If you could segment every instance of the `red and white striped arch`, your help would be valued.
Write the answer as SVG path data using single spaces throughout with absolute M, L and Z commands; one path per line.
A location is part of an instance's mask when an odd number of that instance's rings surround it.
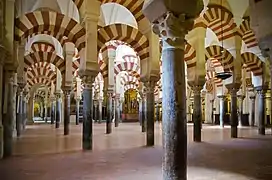
M 242 59 L 242 63 L 245 64 L 246 64 L 247 70 L 248 71 L 252 71 L 252 72 L 254 76 L 261 76 L 263 73 L 263 63 L 258 56 L 250 52 L 246 52 L 241 55 Z
M 138 64 L 130 62 L 122 62 L 120 63 L 115 65 L 114 70 L 115 76 L 119 74 L 120 72 L 125 71 L 132 73 L 136 78 L 140 78 L 140 66 Z
M 85 36 L 86 32 L 84 28 L 77 22 L 73 19 L 69 17 L 62 14 L 51 11 L 35 11 L 23 15 L 18 18 L 16 18 L 15 23 L 15 40 L 20 42 L 34 33 L 38 33 L 47 32 L 58 40 L 58 36 L 63 36 L 68 38 L 68 40 L 74 43 L 79 52 L 85 48 Z
M 49 66 L 42 66 L 44 67 L 39 67 L 33 68 L 29 70 L 26 72 L 27 80 L 27 81 L 29 84 L 31 86 L 37 82 L 35 81 L 39 81 L 39 78 L 46 79 L 53 83 L 54 84 L 56 84 L 57 78 L 57 76 L 55 72 L 49 68 L 47 67 Z
M 31 51 L 29 52 L 40 52 L 38 51 L 47 52 L 54 52 L 55 50 L 54 44 L 53 46 L 52 44 L 45 42 L 34 42 L 31 46 Z
M 123 58 L 125 62 L 127 62 L 139 64 L 140 62 L 138 57 L 134 55 L 125 55 L 121 58 Z
M 208 9 L 203 15 L 203 21 L 200 21 L 196 23 L 194 27 L 200 27 L 209 28 L 215 33 L 219 40 L 220 41 L 222 41 L 230 38 L 235 36 L 236 34 L 236 25 L 234 21 L 232 12 L 222 6 L 214 4 L 210 4 L 209 6 L 208 4 Z
M 125 85 L 126 84 L 134 84 L 139 85 L 139 79 L 132 75 L 128 74 L 123 74 L 125 75 L 122 75 L 120 80 L 121 84 Z
M 243 41 L 244 41 L 247 47 L 248 48 L 252 48 L 258 46 L 258 44 L 255 34 L 251 28 L 250 25 L 250 21 L 249 17 L 245 17 L 243 21 L 239 28 L 239 31 Z
M 58 41 L 63 48 L 65 46 L 63 45 L 67 42 L 69 42 L 68 38 L 57 32 L 47 31 L 37 31 L 39 32 L 34 32 L 27 37 L 27 41 L 29 41 L 29 40 L 37 35 L 42 35 L 42 34 L 54 37 L 57 41 L 58 39 Z
M 108 3 L 116 3 L 121 5 L 125 7 L 132 13 L 136 20 L 138 22 L 145 18 L 145 17 L 142 12 L 142 11 L 144 0 L 135 0 L 137 1 L 133 0 L 101 0 L 99 1 L 103 4 Z
M 138 88 L 139 87 L 135 84 L 128 84 L 124 86 L 124 92 L 126 92 L 128 90 L 132 89 L 137 90 Z
M 196 52 L 194 48 L 189 44 L 187 43 L 185 46 L 185 51 L 184 60 L 186 63 L 187 67 L 187 71 L 190 71 L 190 69 L 196 66 Z
M 209 59 L 213 59 L 213 61 L 218 60 L 218 61 L 223 67 L 224 71 L 229 71 L 234 69 L 234 63 L 233 65 L 234 59 L 230 52 L 227 50 L 221 47 L 221 46 L 214 45 L 206 48 L 205 56 L 206 58 L 206 62 Z M 218 65 L 219 67 L 219 64 L 218 63 L 214 64 L 217 66 Z M 224 54 L 221 53 L 224 51 Z
M 223 85 L 223 81 L 221 80 L 222 79 L 216 78 L 215 74 L 216 76 L 216 72 L 214 71 L 207 71 L 206 74 L 206 82 L 214 82 L 217 87 L 222 87 Z
M 31 53 L 24 57 L 24 70 L 27 71 L 28 67 L 30 67 L 37 63 L 44 62 L 54 64 L 60 71 L 63 76 L 65 73 L 65 60 L 60 57 L 56 54 L 51 52 L 33 52 L 35 53 Z
M 49 87 L 51 86 L 51 82 L 48 78 L 42 77 L 34 77 L 36 78 L 29 80 L 31 79 L 27 79 L 27 82 L 31 88 L 32 86 L 37 84 L 41 84 L 45 85 Z
M 122 41 L 128 44 L 137 52 L 140 59 L 140 60 L 144 60 L 148 58 L 149 56 L 148 48 L 149 46 L 149 42 L 146 36 L 144 36 L 141 32 L 134 28 L 130 26 L 123 24 L 112 24 L 99 29 L 98 34 L 98 45 L 97 49 L 100 51 L 101 48 L 108 42 L 113 40 L 117 40 Z
M 77 77 L 78 75 L 78 70 L 80 66 L 80 58 L 76 59 L 75 59 L 72 64 L 72 71 L 73 75 Z

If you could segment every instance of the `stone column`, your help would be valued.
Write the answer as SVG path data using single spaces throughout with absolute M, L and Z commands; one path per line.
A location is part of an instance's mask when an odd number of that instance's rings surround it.
M 142 96 L 142 108 L 141 112 L 142 126 L 142 132 L 146 132 L 146 96 L 145 91 Z
M 164 150 L 163 159 L 163 179 L 168 180 L 187 180 L 187 137 L 186 104 L 186 94 L 185 69 L 184 60 L 185 36 L 189 30 L 193 27 L 193 19 L 186 19 L 184 14 L 180 15 L 177 17 L 169 11 L 168 13 L 156 21 L 160 24 L 155 24 L 153 27 L 154 32 L 161 35 L 163 44 L 162 53 L 162 90 L 163 96 L 162 100 L 163 114 L 163 146 Z
M 98 123 L 101 124 L 102 122 L 102 113 L 103 101 L 104 100 L 100 99 L 98 101 L 99 105 L 98 103 L 98 120 L 99 118 Z
M 3 103 L 5 100 L 5 96 L 4 98 L 3 93 L 5 89 L 2 85 L 2 88 L 0 88 L 0 103 L 1 101 L 0 106 L 0 159 L 4 158 L 3 157 L 3 146 L 4 148 L 3 135 L 4 131 L 3 126 Z M 0 54 L 0 84 L 3 85 L 4 79 L 3 72 L 3 68 L 5 56 L 0 52 L 1 56 Z
M 120 109 L 119 111 L 120 105 L 120 96 L 121 95 L 117 94 L 115 96 L 115 127 L 118 127 L 119 126 L 120 116 Z
M 55 118 L 56 114 L 55 109 L 55 105 L 54 100 L 55 102 L 55 97 L 51 97 L 51 124 L 54 124 L 55 122 Z
M 239 126 L 242 126 L 243 112 L 243 104 L 245 97 L 244 95 L 240 95 L 238 96 L 239 102 Z
M 79 125 L 79 121 L 80 111 L 80 101 L 81 99 L 80 98 L 76 98 L 76 125 Z
M 160 109 L 159 102 L 157 102 L 156 105 L 156 121 L 159 122 L 160 113 Z
M 265 109 L 266 105 L 265 107 L 265 102 L 266 88 L 264 87 L 256 87 L 257 94 L 259 95 L 259 100 L 258 107 L 259 115 L 258 120 L 259 124 L 258 129 L 258 133 L 261 135 L 265 135 L 265 119 L 266 113 Z
M 13 124 L 15 120 L 13 115 L 14 111 L 14 71 L 7 71 L 5 72 L 6 76 L 6 79 L 5 79 L 7 87 L 5 89 L 5 100 L 3 114 L 4 112 L 3 121 L 3 129 L 4 127 L 3 140 L 4 144 L 3 151 L 3 155 L 4 157 L 8 157 L 12 155 L 12 148 L 13 128 Z
M 220 103 L 220 110 L 219 108 L 220 118 L 219 116 L 220 120 L 220 127 L 223 128 L 224 128 L 224 122 L 225 108 L 225 102 L 226 96 L 222 95 L 218 96 Z
M 61 104 L 60 99 L 61 101 L 60 97 L 61 99 L 61 94 L 60 92 L 56 92 L 55 94 L 56 98 L 56 119 L 55 128 L 59 128 L 60 127 L 61 115 Z
M 154 120 L 155 122 L 154 115 L 155 106 L 154 103 L 155 103 L 154 100 L 155 98 L 154 91 L 157 80 L 154 80 L 150 79 L 150 81 L 146 82 L 144 82 L 144 84 L 146 88 L 146 145 L 149 146 L 154 146 Z
M 93 118 L 96 123 L 98 120 L 98 115 L 97 111 L 98 107 L 98 103 L 96 99 L 93 100 L 94 108 L 93 116 L 95 116 Z
M 202 118 L 202 112 L 201 95 L 201 91 L 203 87 L 204 86 L 195 86 L 191 89 L 193 89 L 194 95 L 194 105 L 193 116 L 194 128 L 194 132 L 193 136 L 194 142 L 201 142 L 201 136 Z
M 64 90 L 64 135 L 68 135 L 69 133 L 70 117 L 70 99 L 71 89 L 68 88 Z
M 27 109 L 27 105 L 28 99 L 27 95 L 28 97 L 28 92 L 25 90 L 24 89 L 23 96 L 23 130 L 27 129 L 26 128 L 27 118 L 28 117 L 27 112 L 28 112 Z
M 212 99 L 211 101 L 210 99 L 211 107 L 211 121 L 213 125 L 214 123 L 214 99 Z
M 21 87 L 19 87 L 17 93 L 17 106 L 16 121 L 16 129 L 17 137 L 20 137 L 22 132 L 23 126 L 22 128 L 23 124 L 23 88 Z
M 93 106 L 93 84 L 95 77 L 90 75 L 91 76 L 86 76 L 84 77 L 85 87 L 83 93 L 83 149 L 86 150 L 92 150 L 93 148 Z
M 106 134 L 111 134 L 112 130 L 112 114 L 113 116 L 112 109 L 112 101 L 113 91 L 109 90 L 107 92 L 107 112 L 106 127 Z
M 251 119 L 250 126 L 253 126 L 251 127 L 255 126 L 255 98 L 257 97 L 253 96 L 250 96 L 251 104 L 251 111 L 250 115 Z
M 238 126 L 237 106 L 237 95 L 238 89 L 234 88 L 232 88 L 231 90 L 230 88 L 231 100 L 231 117 L 230 121 L 231 129 L 231 138 L 237 138 L 238 136 L 238 130 L 237 126 Z
M 141 117 L 142 113 L 142 96 L 141 94 L 141 99 L 139 101 L 139 111 L 138 115 L 140 126 L 142 126 L 142 115 Z

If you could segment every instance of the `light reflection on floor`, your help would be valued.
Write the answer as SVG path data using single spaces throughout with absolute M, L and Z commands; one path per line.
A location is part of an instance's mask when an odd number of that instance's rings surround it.
M 81 126 L 71 125 L 71 134 L 65 138 L 63 135 L 63 128 L 55 130 L 53 125 L 38 125 L 28 126 L 27 130 L 22 137 L 14 140 L 15 150 L 15 154 L 22 155 L 6 161 L 0 165 L 0 172 L 9 180 L 17 180 L 18 178 L 24 180 L 63 180 L 75 180 L 79 179 L 94 180 L 132 180 L 137 179 L 158 180 L 162 179 L 161 167 L 162 147 L 162 139 L 161 124 L 156 124 L 155 129 L 155 137 L 156 146 L 153 148 L 143 148 L 145 141 L 145 133 L 141 133 L 141 128 L 139 124 L 134 123 L 132 124 L 122 124 L 117 128 L 113 128 L 113 133 L 109 135 L 105 135 L 105 124 L 94 124 L 94 149 L 92 153 L 81 152 Z M 239 139 L 230 140 L 230 129 L 228 125 L 223 130 L 218 126 L 213 126 L 203 125 L 202 134 L 204 143 L 192 143 L 192 124 L 188 124 L 188 179 L 219 180 L 248 180 L 252 179 L 272 180 L 272 162 L 269 161 L 272 159 L 272 136 L 268 135 L 263 137 L 257 136 L 257 128 L 245 127 L 239 129 Z M 13 172 L 7 168 L 12 166 Z M 267 131 L 271 134 L 270 130 Z

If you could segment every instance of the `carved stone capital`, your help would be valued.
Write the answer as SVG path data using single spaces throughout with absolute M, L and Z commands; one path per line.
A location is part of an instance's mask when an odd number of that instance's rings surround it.
M 196 85 L 192 87 L 192 88 L 194 95 L 200 95 L 201 93 L 202 88 L 203 90 L 203 86 L 199 85 Z
M 95 78 L 96 77 L 91 75 L 87 76 L 87 75 L 83 77 L 83 81 L 85 86 L 84 89 L 92 89 L 93 87 L 93 85 Z
M 266 86 L 257 86 L 259 87 L 255 87 L 255 89 L 257 93 L 258 94 L 262 97 L 265 98 L 265 95 L 267 91 L 268 87 Z
M 168 48 L 177 48 L 184 49 L 185 39 L 185 35 L 193 28 L 194 20 L 195 19 L 187 19 L 185 14 L 181 14 L 177 16 L 175 15 L 171 12 L 167 12 L 164 16 L 160 18 L 154 23 L 152 27 L 155 34 L 159 35 L 162 39 L 163 45 L 163 49 Z
M 156 83 L 156 81 L 146 81 L 145 83 L 144 81 L 145 91 L 147 93 L 153 92 L 153 94 L 155 89 Z
M 55 92 L 55 95 L 56 99 L 60 99 L 61 97 L 61 93 L 59 92 Z
M 226 98 L 226 96 L 224 95 L 218 95 L 220 96 L 216 96 L 220 99 L 225 100 Z
M 237 98 L 239 98 L 242 102 L 245 98 L 245 96 L 244 95 L 238 95 Z

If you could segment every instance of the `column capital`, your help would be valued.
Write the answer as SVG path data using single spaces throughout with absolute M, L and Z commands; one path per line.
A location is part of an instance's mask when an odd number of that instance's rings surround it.
M 156 85 L 156 81 L 147 81 L 143 82 L 145 87 L 145 91 L 146 93 L 150 92 L 154 92 L 154 90 Z
M 72 87 L 70 86 L 66 86 L 62 87 L 62 90 L 65 95 L 70 94 L 72 90 Z
M 203 86 L 199 85 L 194 85 L 192 88 L 194 94 L 199 95 L 201 94 L 201 90 L 203 89 Z
M 255 87 L 255 89 L 258 94 L 262 93 L 266 93 L 268 88 L 267 86 L 259 86 Z
M 237 97 L 241 100 L 244 100 L 246 96 L 242 95 L 238 95 Z
M 84 89 L 92 89 L 93 88 L 93 84 L 95 79 L 95 76 L 91 75 L 85 75 L 82 80 L 83 80 L 84 85 L 85 85 Z
M 251 96 L 249 97 L 251 100 L 255 100 L 256 96 Z
M 226 99 L 226 96 L 224 95 L 219 95 L 217 97 L 220 99 L 224 99 L 222 100 Z
M 153 24 L 152 29 L 153 27 L 153 32 L 158 35 L 162 38 L 163 45 L 163 49 L 172 48 L 177 48 L 184 49 L 185 40 L 185 36 L 193 27 L 194 23 L 194 19 L 187 19 L 186 14 L 175 15 L 171 12 L 167 12 L 165 15 L 160 18 L 155 22 Z
M 60 99 L 61 97 L 61 92 L 55 92 L 55 95 L 56 99 Z

